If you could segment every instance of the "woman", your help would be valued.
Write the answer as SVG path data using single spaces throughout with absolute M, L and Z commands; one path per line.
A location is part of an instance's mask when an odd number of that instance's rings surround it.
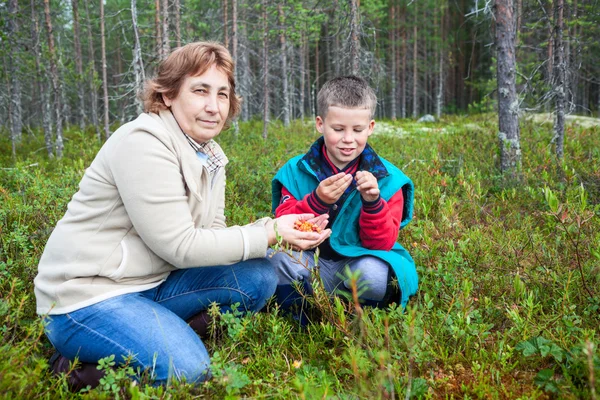
M 156 384 L 163 384 L 173 378 L 184 378 L 189 382 L 201 382 L 208 376 L 209 356 L 201 340 L 188 323 L 202 329 L 208 306 L 214 301 L 224 309 L 237 302 L 243 311 L 259 311 L 275 290 L 277 277 L 265 255 L 268 247 L 276 243 L 276 229 L 286 243 L 297 249 L 314 248 L 329 236 L 329 229 L 319 234 L 293 230 L 294 220 L 313 218 L 310 214 L 286 216 L 276 220 L 264 218 L 245 226 L 226 227 L 224 209 L 226 156 L 214 139 L 239 111 L 239 100 L 236 95 L 232 59 L 225 48 L 215 43 L 198 42 L 176 49 L 159 67 L 157 77 L 147 83 L 145 94 L 145 113 L 117 130 L 107 141 L 85 173 L 64 217 L 59 221 L 45 248 L 34 283 L 38 314 L 46 316 L 46 335 L 60 354 L 53 362 L 54 371 L 67 371 L 70 360 L 79 359 L 84 366 L 72 374 L 70 383 L 77 388 L 96 383 L 99 377 L 95 365 L 100 359 L 114 354 L 116 363 L 130 357 L 134 367 L 151 374 Z M 314 219 L 323 228 L 327 223 L 326 219 Z

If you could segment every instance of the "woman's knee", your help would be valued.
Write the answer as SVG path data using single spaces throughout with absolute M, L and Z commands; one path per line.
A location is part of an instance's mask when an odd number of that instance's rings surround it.
M 181 346 L 154 354 L 152 360 L 147 360 L 144 364 L 145 369 L 153 380 L 154 385 L 163 385 L 174 380 L 182 381 L 184 380 L 188 383 L 199 384 L 210 378 L 210 357 L 204 346 L 199 340 L 199 345 L 192 342 L 185 346 Z

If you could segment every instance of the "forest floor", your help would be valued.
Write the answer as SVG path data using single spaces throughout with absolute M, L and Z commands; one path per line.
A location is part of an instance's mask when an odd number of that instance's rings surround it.
M 422 124 L 407 120 L 377 122 L 378 133 L 368 138 L 377 153 L 401 168 L 415 183 L 414 218 L 400 233 L 398 241 L 414 258 L 419 275 L 419 290 L 404 310 L 395 305 L 385 309 L 373 309 L 329 296 L 317 287 L 315 295 L 305 297 L 310 323 L 303 328 L 271 301 L 267 312 L 254 315 L 226 314 L 220 317 L 205 344 L 211 356 L 213 379 L 199 386 L 175 382 L 167 387 L 154 388 L 147 378 L 135 382 L 133 369 L 104 367 L 106 376 L 98 388 L 77 394 L 69 392 L 65 378 L 51 376 L 47 361 L 53 350 L 43 333 L 43 320 L 35 314 L 33 280 L 48 234 L 63 215 L 83 173 L 99 149 L 91 127 L 84 132 L 72 127 L 65 131 L 65 156 L 61 159 L 49 159 L 41 152 L 34 152 L 45 143 L 42 135 L 28 136 L 30 141 L 19 146 L 17 160 L 11 158 L 11 142 L 0 138 L 0 271 L 0 399 L 110 399 L 283 398 L 314 399 L 599 399 L 600 383 L 600 126 L 569 125 L 563 160 L 556 160 L 552 144 L 552 125 L 524 119 L 521 123 L 522 168 L 512 176 L 498 173 L 497 115 L 490 114 L 465 117 L 444 117 L 438 122 Z M 270 214 L 270 182 L 276 170 L 291 156 L 304 152 L 318 136 L 312 123 L 294 121 L 290 128 L 273 121 L 267 141 L 261 138 L 261 121 L 240 122 L 240 133 L 224 132 L 217 139 L 229 156 L 226 214 L 229 225 L 241 225 Z

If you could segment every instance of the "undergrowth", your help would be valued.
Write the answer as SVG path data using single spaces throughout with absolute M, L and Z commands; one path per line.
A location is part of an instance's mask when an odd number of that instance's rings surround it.
M 399 242 L 413 254 L 420 276 L 420 290 L 404 311 L 396 306 L 383 310 L 366 308 L 352 299 L 331 298 L 321 290 L 315 275 L 316 294 L 305 299 L 312 311 L 310 324 L 303 328 L 271 302 L 266 313 L 244 316 L 234 312 L 220 317 L 214 334 L 205 342 L 212 356 L 213 379 L 197 388 L 183 383 L 157 388 L 132 380 L 131 367 L 111 368 L 112 359 L 101 361 L 107 373 L 102 386 L 77 394 L 68 392 L 66 377 L 51 377 L 47 361 L 52 352 L 35 309 L 33 286 L 37 263 L 53 226 L 62 217 L 84 171 L 100 147 L 92 133 L 67 129 L 64 159 L 48 159 L 41 149 L 42 137 L 28 137 L 13 160 L 9 141 L 0 141 L 0 329 L 1 340 L 0 391 L 1 398 L 121 398 L 144 399 L 189 398 L 328 398 L 351 399 L 452 398 L 529 399 L 568 398 L 598 399 L 600 386 L 600 129 L 568 127 L 564 161 L 554 159 L 551 127 L 523 121 L 521 132 L 523 163 L 517 176 L 509 179 L 499 174 L 495 115 L 453 117 L 431 125 L 404 121 L 385 122 L 403 133 L 395 136 L 393 130 L 371 136 L 369 142 L 377 152 L 401 168 L 416 184 L 414 220 L 399 234 Z M 258 120 L 240 124 L 239 134 L 230 129 L 217 139 L 228 154 L 227 215 L 229 224 L 244 224 L 270 213 L 270 179 L 287 158 L 305 151 L 318 136 L 311 123 L 296 121 L 288 129 L 274 122 L 266 141 L 261 138 L 262 127 Z

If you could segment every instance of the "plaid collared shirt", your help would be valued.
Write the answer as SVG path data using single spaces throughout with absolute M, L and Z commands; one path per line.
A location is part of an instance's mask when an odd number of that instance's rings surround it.
M 223 153 L 219 151 L 215 148 L 215 143 L 212 139 L 206 142 L 202 143 L 198 143 L 194 140 L 188 135 L 184 133 L 185 136 L 190 145 L 198 155 L 198 153 L 205 155 L 207 157 L 206 162 L 206 166 L 208 170 L 211 175 L 213 173 L 225 165 L 224 160 L 225 157 Z

